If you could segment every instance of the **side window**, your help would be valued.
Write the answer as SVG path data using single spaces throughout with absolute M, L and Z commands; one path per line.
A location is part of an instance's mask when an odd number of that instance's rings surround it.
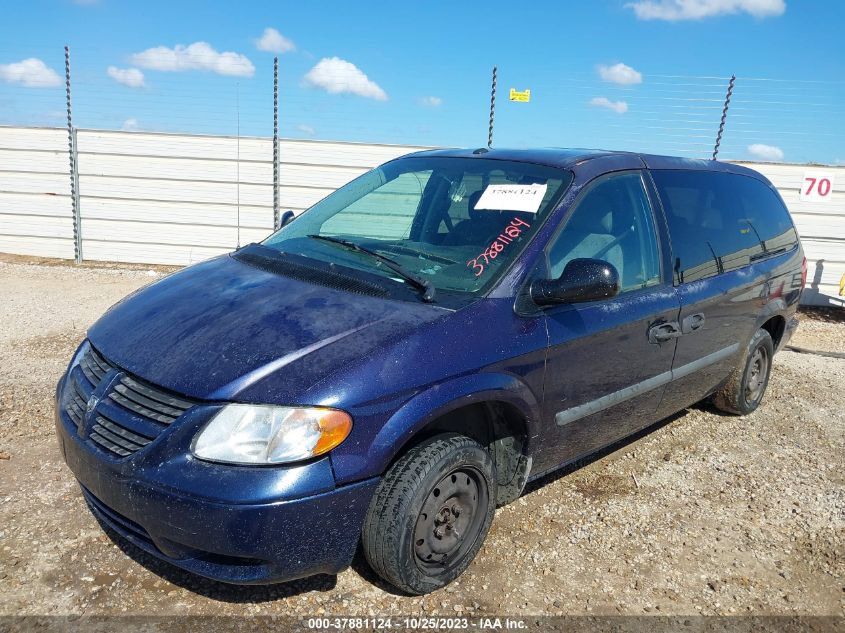
M 618 270 L 623 292 L 658 284 L 660 280 L 659 253 L 651 208 L 641 175 L 637 172 L 610 176 L 599 180 L 583 194 L 562 230 L 553 240 L 548 250 L 549 266 L 552 277 L 559 277 L 568 262 L 577 258 L 592 258 L 607 261 Z
M 751 177 L 734 174 L 704 171 L 659 170 L 651 172 L 666 212 L 672 243 L 675 276 L 678 283 L 690 282 L 744 267 L 775 249 L 783 251 L 785 241 L 794 245 L 795 235 L 790 218 L 775 194 L 763 183 Z
M 756 232 L 755 236 L 761 241 L 763 250 L 766 254 L 780 252 L 791 249 L 798 241 L 797 234 L 788 211 L 779 196 L 766 184 L 754 178 L 738 176 L 736 178 L 742 181 L 739 193 L 746 215 L 750 220 Z
M 375 239 L 400 239 L 407 238 L 427 181 L 431 175 L 431 171 L 404 173 L 374 190 L 372 194 L 364 197 L 350 205 L 345 212 L 333 216 L 322 225 L 321 233 L 327 235 L 355 234 Z M 362 227 L 367 227 L 366 231 L 362 233 Z

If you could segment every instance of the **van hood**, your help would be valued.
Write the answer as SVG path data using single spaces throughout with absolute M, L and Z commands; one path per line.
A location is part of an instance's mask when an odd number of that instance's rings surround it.
M 307 404 L 297 400 L 308 388 L 362 356 L 370 354 L 421 325 L 451 313 L 447 310 L 426 304 L 371 297 L 304 282 L 254 268 L 227 255 L 187 268 L 133 293 L 115 305 L 90 328 L 88 335 L 93 346 L 114 365 L 154 384 L 190 397 L 207 400 L 232 400 L 286 404 Z

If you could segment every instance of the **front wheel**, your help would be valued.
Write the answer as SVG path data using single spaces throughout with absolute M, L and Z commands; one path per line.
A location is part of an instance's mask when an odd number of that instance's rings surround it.
M 493 462 L 485 449 L 469 437 L 449 433 L 433 437 L 412 448 L 396 461 L 379 484 L 365 519 L 362 538 L 364 554 L 373 570 L 390 583 L 409 594 L 424 594 L 443 587 L 465 571 L 478 552 L 489 529 L 495 509 L 496 485 Z
M 725 385 L 713 396 L 713 404 L 722 411 L 739 415 L 745 415 L 754 411 L 761 402 L 770 378 L 774 351 L 773 341 L 768 331 L 759 328 L 755 333 L 750 342 L 745 356 L 734 370 Z

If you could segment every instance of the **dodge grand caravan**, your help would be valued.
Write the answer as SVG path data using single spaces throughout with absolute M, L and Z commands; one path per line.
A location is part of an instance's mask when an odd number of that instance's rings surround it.
M 605 151 L 480 149 L 420 152 L 387 163 L 355 179 L 260 242 L 174 273 L 117 303 L 92 327 L 56 388 L 56 424 L 61 450 L 92 512 L 113 535 L 195 574 L 232 583 L 271 583 L 318 573 L 336 573 L 349 565 L 359 545 L 374 571 L 405 592 L 420 594 L 440 588 L 466 570 L 483 543 L 496 507 L 516 499 L 529 482 L 706 398 L 727 413 L 745 415 L 758 408 L 769 380 L 773 354 L 790 338 L 807 269 L 787 208 L 770 182 L 749 168 L 724 163 Z

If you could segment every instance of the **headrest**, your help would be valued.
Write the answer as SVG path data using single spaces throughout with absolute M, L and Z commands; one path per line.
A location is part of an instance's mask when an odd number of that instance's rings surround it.
M 468 198 L 468 214 L 471 219 L 475 219 L 481 216 L 479 214 L 487 214 L 491 211 L 484 210 L 480 210 L 476 211 L 475 207 L 480 199 L 482 195 L 483 191 L 479 190 L 471 194 Z
M 577 207 L 565 230 L 576 232 L 583 235 L 594 234 L 613 234 L 613 213 L 610 206 L 603 196 L 592 196 Z

